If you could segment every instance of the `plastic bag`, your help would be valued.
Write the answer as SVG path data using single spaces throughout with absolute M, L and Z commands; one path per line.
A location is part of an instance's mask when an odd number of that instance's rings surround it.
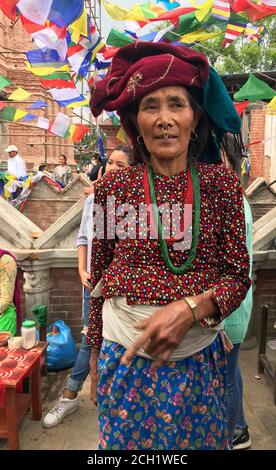
M 78 352 L 77 348 L 73 339 L 71 331 L 69 327 L 65 322 L 61 320 L 57 320 L 50 325 L 48 329 L 47 338 L 48 343 L 46 356 L 47 358 L 47 367 L 49 371 L 55 371 L 68 368 L 73 366 L 77 356 Z

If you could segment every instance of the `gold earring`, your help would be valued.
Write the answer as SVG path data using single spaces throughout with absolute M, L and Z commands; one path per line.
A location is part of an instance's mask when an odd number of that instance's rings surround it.
M 189 138 L 193 141 L 196 141 L 198 137 L 197 133 L 193 130 L 191 133 L 191 137 Z

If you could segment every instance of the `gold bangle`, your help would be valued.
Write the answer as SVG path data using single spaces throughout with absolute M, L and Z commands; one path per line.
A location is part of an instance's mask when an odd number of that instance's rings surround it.
M 188 297 L 185 297 L 184 300 L 189 306 L 191 310 L 194 322 L 194 325 L 192 326 L 196 326 L 199 322 L 198 316 L 197 315 L 197 305 L 194 301 L 194 300 Z

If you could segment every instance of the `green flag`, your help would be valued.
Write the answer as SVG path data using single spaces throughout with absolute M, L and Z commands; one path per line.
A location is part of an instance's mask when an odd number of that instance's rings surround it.
M 1 90 L 11 84 L 11 82 L 4 77 L 0 75 L 0 90 Z
M 11 106 L 7 106 L 1 111 L 0 115 L 0 119 L 9 121 L 13 121 L 16 112 L 16 108 Z
M 133 38 L 129 37 L 125 34 L 112 28 L 107 39 L 106 43 L 109 45 L 117 47 L 121 47 L 134 42 Z
M 248 100 L 252 102 L 259 100 L 269 100 L 273 98 L 276 94 L 276 93 L 268 84 L 261 80 L 257 78 L 254 74 L 250 73 L 249 77 L 245 84 L 241 88 L 241 89 L 233 95 L 235 101 L 241 101 Z

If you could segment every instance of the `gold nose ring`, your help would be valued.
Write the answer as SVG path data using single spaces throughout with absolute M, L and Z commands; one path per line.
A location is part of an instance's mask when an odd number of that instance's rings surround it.
M 167 127 L 162 126 L 162 130 L 163 136 L 165 140 L 168 140 L 169 136 L 169 128 Z

